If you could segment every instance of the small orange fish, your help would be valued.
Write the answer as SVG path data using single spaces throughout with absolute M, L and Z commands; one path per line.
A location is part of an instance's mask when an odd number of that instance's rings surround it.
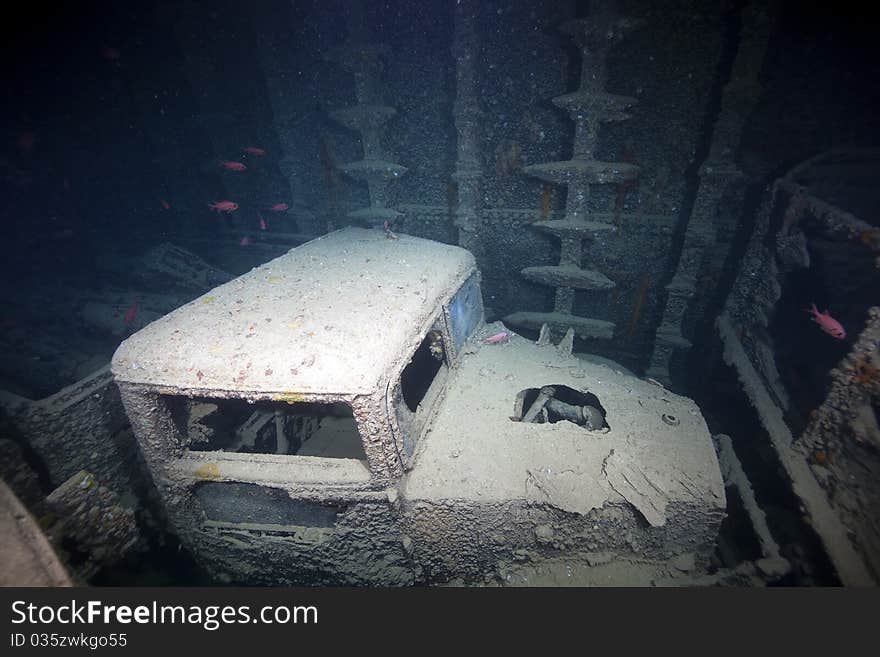
M 275 212 L 280 212 L 285 211 L 289 209 L 289 205 L 283 202 L 278 202 L 269 207 L 268 209 Z
M 125 326 L 129 326 L 134 320 L 137 314 L 138 310 L 138 303 L 136 299 L 128 308 L 125 313 L 123 319 Z
M 238 209 L 238 204 L 232 201 L 226 200 L 218 201 L 212 204 L 208 204 L 208 207 L 218 212 L 218 213 L 223 212 L 229 213 L 234 211 Z
M 239 245 L 244 247 L 250 245 L 252 242 L 251 238 L 247 236 L 245 236 L 240 239 Z
M 161 205 L 164 210 L 170 210 L 170 205 L 164 198 L 160 198 L 159 200 Z
M 236 161 L 221 161 L 220 166 L 228 170 L 233 171 L 244 171 L 248 168 L 244 164 Z
M 880 228 L 872 227 L 858 232 L 855 236 L 855 239 L 860 243 L 870 248 L 874 248 L 880 239 Z
M 252 155 L 259 156 L 263 156 L 267 153 L 265 150 L 254 146 L 250 146 L 242 149 L 245 153 Z
M 263 230 L 267 230 L 267 224 L 263 217 L 258 212 L 259 223 L 260 229 Z
M 549 183 L 545 183 L 542 187 L 540 195 L 540 216 L 542 221 L 546 221 L 550 213 L 552 205 L 553 195 L 553 188 Z

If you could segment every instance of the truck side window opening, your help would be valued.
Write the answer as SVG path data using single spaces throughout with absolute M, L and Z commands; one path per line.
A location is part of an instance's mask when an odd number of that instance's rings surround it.
M 446 380 L 448 368 L 442 334 L 436 324 L 427 334 L 402 372 L 400 379 L 391 394 L 391 402 L 394 407 L 404 454 L 408 457 L 414 456 L 415 447 L 432 409 L 439 399 Z
M 192 398 L 177 396 L 165 396 L 178 431 L 184 440 L 184 444 L 192 451 L 220 451 L 246 453 L 279 454 L 367 460 L 350 406 L 343 403 L 319 403 L 305 402 L 289 403 L 264 401 L 253 403 L 238 399 Z
M 432 330 L 426 336 L 401 374 L 401 392 L 407 407 L 411 412 L 415 412 L 423 399 L 444 362 L 444 352 L 442 342 L 442 337 L 439 331 Z

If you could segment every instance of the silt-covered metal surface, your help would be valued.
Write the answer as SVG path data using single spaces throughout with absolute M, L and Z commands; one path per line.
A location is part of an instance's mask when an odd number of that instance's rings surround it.
M 391 240 L 379 231 L 349 228 L 320 237 L 200 297 L 155 322 L 123 342 L 115 354 L 112 369 L 117 381 L 170 387 L 193 391 L 221 390 L 266 393 L 360 394 L 374 391 L 386 367 L 414 338 L 429 314 L 469 275 L 474 266 L 473 256 L 461 248 L 403 235 Z

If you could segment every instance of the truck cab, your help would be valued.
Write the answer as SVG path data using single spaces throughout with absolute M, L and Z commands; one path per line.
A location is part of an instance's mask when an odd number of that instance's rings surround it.
M 217 581 L 273 585 L 308 584 L 398 585 L 480 580 L 506 560 L 580 553 L 663 562 L 683 554 L 707 562 L 726 506 L 722 479 L 709 432 L 694 402 L 635 377 L 611 362 L 578 358 L 543 339 L 537 344 L 499 325 L 485 324 L 478 270 L 473 256 L 465 249 L 409 236 L 349 227 L 308 242 L 162 317 L 121 343 L 111 367 L 137 440 L 175 532 Z M 501 340 L 486 342 L 484 338 L 504 332 Z

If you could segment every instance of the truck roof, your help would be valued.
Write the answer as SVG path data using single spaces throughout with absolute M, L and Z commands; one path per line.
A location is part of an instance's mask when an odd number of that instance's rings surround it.
M 446 302 L 475 269 L 474 256 L 463 248 L 400 234 L 391 240 L 380 230 L 345 228 L 317 238 L 213 290 L 153 322 L 124 341 L 113 356 L 112 371 L 117 381 L 181 389 L 188 394 L 209 394 L 221 391 L 276 395 L 288 401 L 298 393 L 322 395 L 364 394 L 373 391 L 393 367 L 415 350 L 438 306 Z

